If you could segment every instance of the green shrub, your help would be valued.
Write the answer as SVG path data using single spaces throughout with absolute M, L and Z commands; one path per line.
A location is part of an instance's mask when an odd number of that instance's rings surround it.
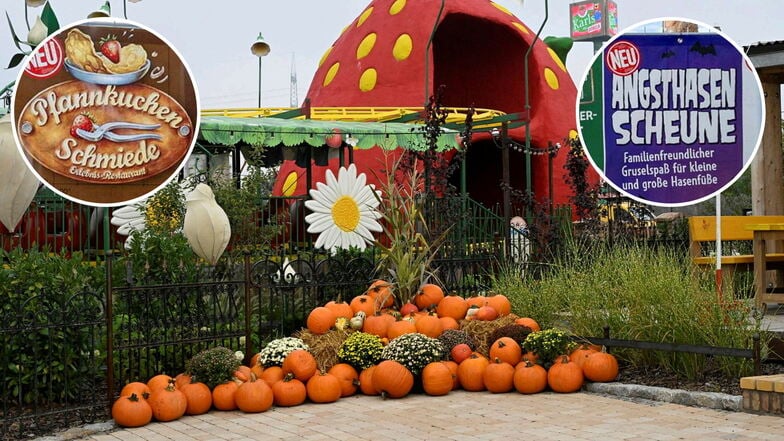
M 712 272 L 699 272 L 692 266 L 685 250 L 651 249 L 643 245 L 625 244 L 609 249 L 604 246 L 583 246 L 574 243 L 561 260 L 539 281 L 525 280 L 522 284 L 519 276 L 501 273 L 497 278 L 497 289 L 506 293 L 513 305 L 513 311 L 521 311 L 539 321 L 543 328 L 558 325 L 580 336 L 591 337 L 602 336 L 604 326 L 609 326 L 613 338 L 644 341 L 742 348 L 751 348 L 752 335 L 760 330 L 759 320 L 752 319 L 752 300 L 725 294 L 722 304 L 717 301 Z M 697 354 L 627 349 L 618 349 L 613 352 L 626 362 L 640 366 L 658 367 L 690 379 L 697 379 L 710 370 L 719 369 L 728 377 L 739 377 L 751 373 L 751 360 L 732 357 L 709 357 Z
M 191 358 L 186 364 L 186 371 L 192 376 L 193 380 L 204 383 L 211 389 L 218 385 L 231 380 L 234 373 L 240 365 L 240 361 L 232 350 L 224 347 L 215 347 L 200 352 Z
M 0 250 L 0 316 L 4 328 L 0 335 L 0 376 L 10 401 L 19 401 L 26 404 L 47 401 L 78 400 L 85 390 L 104 376 L 99 369 L 105 358 L 103 342 L 103 267 L 86 262 L 80 253 L 67 254 L 55 254 L 48 251 L 14 249 L 11 253 Z

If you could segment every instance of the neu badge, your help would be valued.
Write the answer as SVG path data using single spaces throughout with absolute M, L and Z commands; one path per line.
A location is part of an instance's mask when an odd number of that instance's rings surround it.
M 606 52 L 606 66 L 615 74 L 621 76 L 629 75 L 636 71 L 640 63 L 640 53 L 637 47 L 631 43 L 626 41 L 619 41 L 612 45 Z

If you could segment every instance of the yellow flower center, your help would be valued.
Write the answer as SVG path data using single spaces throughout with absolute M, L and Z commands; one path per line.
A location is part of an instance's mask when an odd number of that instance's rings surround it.
M 360 211 L 358 205 L 352 197 L 348 196 L 342 196 L 333 205 L 331 212 L 335 225 L 345 232 L 351 232 L 355 230 L 360 220 Z

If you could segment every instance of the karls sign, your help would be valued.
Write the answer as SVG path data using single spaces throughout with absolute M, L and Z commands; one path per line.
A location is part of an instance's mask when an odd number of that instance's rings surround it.
M 611 0 L 601 0 L 597 1 L 585 1 L 569 4 L 570 26 L 570 34 L 571 38 L 577 41 L 586 40 L 604 40 L 617 34 L 618 30 L 618 11 L 617 4 Z
M 20 75 L 13 105 L 16 134 L 21 151 L 34 172 L 55 191 L 79 202 L 112 205 L 123 204 L 150 193 L 178 172 L 193 146 L 197 132 L 198 110 L 194 87 L 186 67 L 173 49 L 152 31 L 126 21 L 92 21 L 80 23 L 63 30 L 48 39 L 34 51 Z
M 581 137 L 590 160 L 608 182 L 623 194 L 643 202 L 663 206 L 676 206 L 694 203 L 709 198 L 731 184 L 747 168 L 760 141 L 764 113 L 760 83 L 750 63 L 734 44 L 718 33 L 690 33 L 686 34 L 625 34 L 608 43 L 595 59 L 584 80 L 578 111 Z

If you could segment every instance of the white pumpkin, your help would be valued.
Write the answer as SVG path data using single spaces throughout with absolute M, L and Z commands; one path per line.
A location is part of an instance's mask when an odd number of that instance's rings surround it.
M 210 264 L 215 265 L 227 246 L 231 236 L 231 229 L 228 217 L 224 211 L 216 202 L 211 188 L 205 184 L 198 184 L 186 197 L 186 211 L 184 220 L 183 233 L 194 252 Z
M 0 173 L 3 183 L 0 187 L 0 221 L 9 231 L 13 231 L 29 207 L 38 189 L 40 183 L 36 176 L 26 165 L 18 150 L 14 139 L 10 114 L 0 118 Z

